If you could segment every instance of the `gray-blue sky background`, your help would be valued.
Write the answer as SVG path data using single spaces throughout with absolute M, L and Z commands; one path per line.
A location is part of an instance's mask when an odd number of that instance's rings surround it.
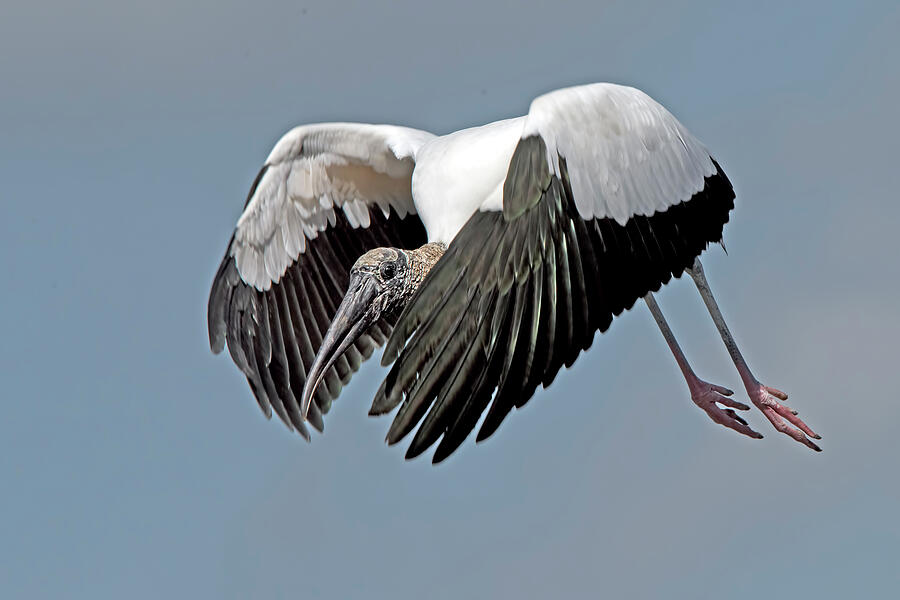
M 900 504 L 897 371 L 900 289 L 896 244 L 900 179 L 900 9 L 895 2 L 717 2 L 389 3 L 133 3 L 79 2 L 0 5 L 0 266 L 2 270 L 0 368 L 4 402 L 0 439 L 0 596 L 10 597 L 199 598 L 718 597 L 883 595 L 900 585 Z M 207 290 L 251 181 L 276 138 L 294 124 L 330 120 L 392 122 L 443 132 L 524 113 L 533 96 L 558 86 L 603 80 L 638 85 L 664 104 L 710 147 L 733 181 L 739 197 L 725 234 L 728 255 L 712 247 L 704 261 L 714 289 L 751 365 L 763 381 L 790 392 L 793 407 L 825 438 L 818 456 L 775 432 L 755 409 L 749 418 L 766 440 L 751 441 L 714 424 L 690 402 L 686 387 L 647 310 L 639 304 L 484 444 L 469 441 L 444 465 L 403 461 L 403 450 L 382 444 L 390 420 L 365 415 L 383 372 L 373 360 L 345 391 L 310 446 L 260 414 L 246 384 L 228 358 L 209 354 L 205 326 Z M 740 382 L 692 284 L 680 279 L 660 293 L 660 302 L 701 377 L 737 389 Z

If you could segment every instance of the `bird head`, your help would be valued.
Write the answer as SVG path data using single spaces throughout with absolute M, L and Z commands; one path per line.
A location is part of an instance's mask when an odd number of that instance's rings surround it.
M 323 339 L 321 346 L 308 374 L 301 399 L 301 414 L 305 417 L 315 391 L 328 370 L 341 355 L 382 316 L 402 309 L 414 289 L 410 285 L 410 252 L 393 248 L 377 248 L 363 254 L 350 269 L 348 289 Z

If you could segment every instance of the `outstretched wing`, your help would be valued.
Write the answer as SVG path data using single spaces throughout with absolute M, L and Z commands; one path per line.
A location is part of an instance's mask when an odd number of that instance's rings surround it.
M 732 186 L 715 161 L 669 112 L 639 90 L 604 83 L 555 91 L 533 101 L 503 186 L 502 207 L 484 207 L 465 224 L 402 314 L 382 356 L 385 365 L 397 359 L 374 402 L 372 412 L 381 414 L 401 405 L 388 434 L 388 443 L 397 443 L 420 423 L 406 456 L 417 456 L 441 438 L 433 459 L 437 463 L 451 454 L 475 427 L 484 410 L 488 410 L 477 440 L 490 436 L 513 407 L 524 406 L 539 385 L 548 386 L 563 365 L 570 366 L 581 351 L 590 347 L 596 331 L 606 331 L 615 315 L 632 306 L 636 300 L 682 273 L 711 241 L 719 241 L 734 200 Z
M 273 409 L 289 428 L 296 428 L 305 438 L 309 438 L 297 401 L 323 336 L 347 287 L 350 267 L 362 253 L 379 246 L 417 247 L 426 241 L 425 231 L 415 212 L 411 194 L 411 179 L 416 152 L 433 134 L 408 128 L 380 125 L 336 123 L 301 126 L 290 131 L 276 144 L 255 181 L 212 286 L 208 307 L 209 338 L 212 351 L 219 354 L 227 343 L 232 359 L 246 376 L 257 401 L 268 418 Z M 308 420 L 318 431 L 323 429 L 322 417 L 356 370 L 390 334 L 392 322 L 380 322 L 355 342 L 327 373 L 310 409 Z

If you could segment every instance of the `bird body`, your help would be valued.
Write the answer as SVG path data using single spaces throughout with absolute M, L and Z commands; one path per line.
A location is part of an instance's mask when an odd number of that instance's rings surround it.
M 614 317 L 644 297 L 665 335 L 668 329 L 650 293 L 687 270 L 695 280 L 715 320 L 717 315 L 697 258 L 708 243 L 720 240 L 735 198 L 729 180 L 707 150 L 667 110 L 638 89 L 610 84 L 595 84 L 554 91 L 534 99 L 527 115 L 439 136 L 400 126 L 339 123 L 302 126 L 289 131 L 275 146 L 255 182 L 212 287 L 209 306 L 210 346 L 217 352 L 226 344 L 262 407 L 307 437 L 306 422 L 322 430 L 322 415 L 376 345 L 387 344 L 382 361 L 393 366 L 375 397 L 369 414 L 382 414 L 400 406 L 386 439 L 394 444 L 418 427 L 406 456 L 418 455 L 439 440 L 435 463 L 452 453 L 487 411 L 478 439 L 489 436 L 512 409 L 523 404 L 591 344 L 595 331 L 605 331 Z M 701 380 L 679 359 L 693 398 L 715 421 L 752 437 L 758 437 L 736 413 L 715 404 L 744 408 Z M 816 436 L 771 396 L 777 391 L 755 381 L 739 354 L 732 354 L 753 399 L 778 429 L 779 415 L 802 430 L 780 429 L 814 448 L 804 434 Z
M 511 156 L 520 137 L 525 118 L 519 117 L 459 131 L 432 139 L 425 143 L 416 156 L 417 163 L 412 178 L 412 192 L 417 211 L 428 234 L 429 240 L 449 244 L 476 210 L 501 210 L 502 188 Z

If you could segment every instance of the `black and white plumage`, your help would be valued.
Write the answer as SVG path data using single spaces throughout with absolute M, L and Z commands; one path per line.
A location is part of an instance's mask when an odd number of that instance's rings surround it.
M 540 385 L 548 386 L 563 365 L 568 366 L 617 315 L 682 272 L 700 273 L 696 259 L 708 243 L 719 241 L 733 205 L 733 187 L 710 153 L 664 108 L 639 90 L 606 83 L 557 90 L 533 100 L 528 115 L 438 137 L 416 130 L 383 125 L 327 124 L 298 127 L 279 140 L 257 179 L 214 282 L 209 303 L 210 343 L 216 353 L 226 345 L 267 415 L 271 410 L 306 437 L 305 421 L 322 430 L 322 415 L 376 345 L 387 343 L 382 363 L 393 365 L 372 404 L 372 415 L 398 409 L 386 439 L 397 442 L 417 428 L 406 456 L 416 456 L 440 440 L 433 459 L 438 462 L 454 451 L 487 412 L 477 439 L 489 437 L 512 408 L 524 405 Z M 377 261 L 401 260 L 403 266 L 425 265 L 414 285 L 388 287 Z M 754 433 L 732 411 L 703 406 L 713 419 L 748 435 Z M 393 253 L 361 255 L 378 246 L 402 249 Z M 693 398 L 703 394 L 685 372 Z M 367 311 L 374 302 L 397 309 Z
M 415 214 L 409 182 L 413 167 L 412 150 L 433 135 L 406 128 L 355 124 L 327 124 L 293 128 L 276 144 L 253 185 L 226 254 L 215 277 L 209 301 L 208 322 L 211 348 L 218 354 L 226 344 L 235 363 L 245 375 L 264 413 L 269 417 L 273 409 L 284 423 L 309 439 L 294 391 L 299 394 L 324 334 L 347 287 L 350 267 L 363 252 L 381 245 L 415 246 L 426 242 L 425 230 Z M 391 321 L 375 324 L 328 372 L 309 413 L 309 424 L 322 431 L 322 417 L 356 370 L 391 333 Z

